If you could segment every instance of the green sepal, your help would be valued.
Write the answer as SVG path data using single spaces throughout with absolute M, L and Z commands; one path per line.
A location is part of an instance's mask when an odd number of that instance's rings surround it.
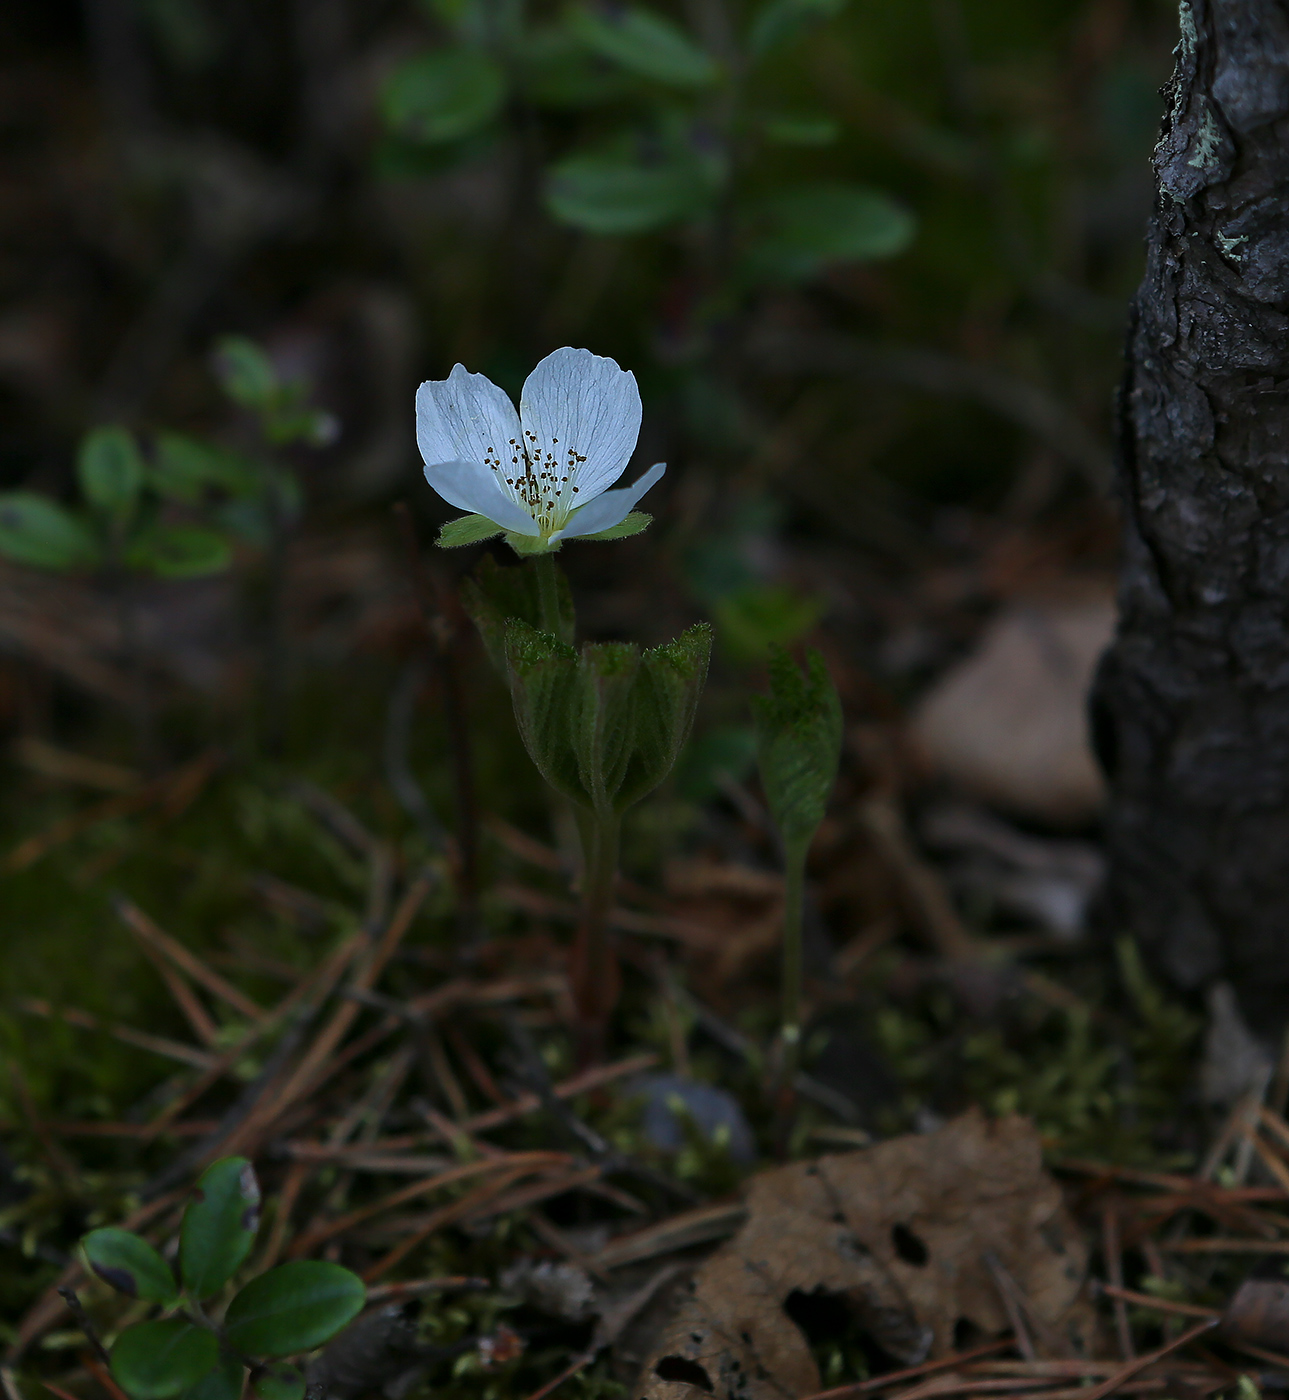
M 802 673 L 785 650 L 773 646 L 769 662 L 770 695 L 753 697 L 752 704 L 761 779 L 768 804 L 788 849 L 807 846 L 821 822 L 835 781 L 840 758 L 843 723 L 840 701 L 820 653 L 808 651 L 806 671 Z
M 296 1367 L 288 1365 L 270 1365 L 252 1371 L 250 1378 L 250 1390 L 257 1400 L 302 1400 L 306 1387 L 305 1375 Z
M 251 1163 L 244 1158 L 231 1157 L 217 1160 L 201 1176 L 185 1211 L 180 1232 L 180 1266 L 185 1289 L 198 1300 L 214 1295 L 231 1278 L 248 1255 L 258 1229 L 260 1213 L 260 1188 Z
M 516 618 L 538 629 L 541 624 L 541 610 L 537 579 L 533 567 L 503 567 L 489 555 L 483 559 L 461 587 L 461 603 L 478 629 L 493 666 L 503 677 L 507 676 L 505 653 L 505 627 L 507 619 Z M 555 568 L 559 613 L 559 640 L 571 643 L 575 630 L 575 613 L 571 589 L 562 570 Z
M 77 475 L 82 494 L 91 508 L 117 521 L 127 520 L 135 511 L 145 478 L 145 467 L 132 433 L 122 427 L 108 426 L 93 430 L 82 440 L 77 459 Z
M 178 1301 L 179 1291 L 171 1268 L 153 1246 L 136 1234 L 117 1228 L 110 1227 L 93 1230 L 84 1236 L 81 1243 L 86 1260 L 92 1272 L 112 1287 L 130 1296 L 169 1306 Z
M 516 532 L 505 532 L 506 543 L 518 554 L 522 557 L 558 552 L 561 547 L 561 541 L 552 542 L 544 537 L 524 535 Z
M 495 537 L 503 532 L 503 528 L 485 516 L 478 514 L 470 514 L 442 524 L 436 543 L 441 548 L 458 548 L 481 542 Z
M 210 1371 L 181 1394 L 180 1400 L 241 1400 L 245 1368 L 239 1359 L 226 1355 L 220 1357 Z
M 608 541 L 631 537 L 642 532 L 652 523 L 653 517 L 649 513 L 633 511 L 617 524 L 605 530 L 593 534 L 577 537 L 594 541 Z
M 182 1317 L 144 1322 L 122 1331 L 111 1350 L 110 1364 L 113 1377 L 133 1400 L 161 1400 L 178 1394 L 199 1382 L 215 1365 L 218 1358 L 218 1343 L 214 1333 Z
M 328 1340 L 362 1310 L 366 1297 L 365 1285 L 357 1275 L 339 1265 L 323 1261 L 296 1261 L 278 1266 L 248 1283 L 232 1300 L 225 1315 L 224 1330 L 228 1344 L 243 1353 L 257 1356 L 284 1357 L 313 1349 Z
M 14 491 L 0 494 L 0 555 L 18 564 L 60 571 L 92 566 L 99 561 L 99 551 L 91 532 L 80 518 L 53 500 L 36 492 Z

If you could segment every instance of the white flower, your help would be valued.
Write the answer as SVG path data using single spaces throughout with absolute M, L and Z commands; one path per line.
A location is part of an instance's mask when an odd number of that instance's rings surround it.
M 542 552 L 571 537 L 594 535 L 621 524 L 643 494 L 663 476 L 665 464 L 656 464 L 629 488 L 608 490 L 623 472 L 636 446 L 641 420 L 641 402 L 634 376 L 609 359 L 566 346 L 545 357 L 528 377 L 522 390 L 519 415 L 505 392 L 485 377 L 457 364 L 447 380 L 422 382 L 416 397 L 417 439 L 429 484 L 447 502 L 484 519 L 470 538 L 484 538 L 485 521 L 523 540 L 511 540 L 523 552 Z

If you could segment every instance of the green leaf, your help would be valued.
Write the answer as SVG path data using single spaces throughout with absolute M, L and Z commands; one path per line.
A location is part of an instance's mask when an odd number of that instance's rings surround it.
M 825 264 L 842 261 L 867 261 L 891 257 L 906 249 L 916 229 L 915 219 L 906 208 L 882 192 L 846 183 L 823 183 L 786 189 L 754 205 L 748 223 L 756 236 L 748 251 L 748 268 L 754 275 L 774 280 L 801 280 L 811 277 Z
M 199 1300 L 213 1295 L 231 1278 L 250 1252 L 259 1224 L 260 1188 L 251 1163 L 242 1157 L 227 1157 L 212 1164 L 201 1176 L 185 1211 L 180 1232 L 180 1267 L 185 1289 Z
M 237 454 L 183 434 L 165 432 L 157 435 L 153 460 L 148 471 L 148 481 L 161 496 L 188 504 L 198 504 L 207 490 L 217 488 L 235 495 L 253 494 L 260 489 L 260 475 L 254 463 Z
M 247 1284 L 232 1300 L 225 1315 L 225 1334 L 230 1345 L 247 1354 L 280 1357 L 306 1351 L 322 1344 L 347 1324 L 364 1306 L 366 1291 L 361 1279 L 344 1267 L 324 1261 L 298 1261 L 281 1265 Z
M 596 234 L 609 235 L 643 232 L 698 216 L 710 208 L 718 186 L 701 160 L 676 154 L 653 161 L 637 160 L 626 153 L 572 155 L 554 165 L 547 171 L 546 204 L 554 217 L 564 223 Z
M 429 144 L 456 141 L 473 133 L 490 123 L 500 111 L 505 99 L 505 77 L 498 65 L 485 53 L 475 47 L 457 46 L 420 54 L 399 66 L 386 81 L 380 101 L 386 124 L 405 137 Z
M 122 1332 L 112 1348 L 110 1359 L 112 1375 L 133 1400 L 160 1400 L 178 1394 L 197 1383 L 215 1366 L 218 1356 L 218 1344 L 214 1334 L 183 1317 L 141 1323 Z
M 712 630 L 704 624 L 691 629 L 677 641 L 641 654 L 637 647 L 621 643 L 586 644 L 580 652 L 513 618 L 505 626 L 506 659 L 517 723 L 529 755 L 551 786 L 600 818 L 620 813 L 654 788 L 669 772 L 687 736 L 706 674 Z
M 471 514 L 445 523 L 440 530 L 437 541 L 438 547 L 449 548 L 463 547 L 493 538 L 503 532 L 503 528 L 483 515 Z
M 83 1237 L 81 1244 L 90 1269 L 100 1278 L 114 1288 L 130 1296 L 170 1306 L 178 1300 L 179 1291 L 171 1268 L 157 1251 L 138 1235 L 121 1229 L 108 1227 L 95 1230 Z
M 769 664 L 770 696 L 753 696 L 752 704 L 761 779 L 769 807 L 789 849 L 809 843 L 823 818 L 829 794 L 835 782 L 842 741 L 842 713 L 839 699 L 820 653 L 810 650 L 804 675 L 783 648 L 773 648 Z
M 836 17 L 845 7 L 848 0 L 767 0 L 754 17 L 748 33 L 748 48 L 754 57 L 762 57 L 773 48 L 791 38 L 810 25 Z
M 279 1365 L 260 1368 L 251 1373 L 250 1384 L 251 1390 L 258 1400 L 302 1400 L 306 1386 L 305 1375 L 296 1367 Z
M 653 516 L 645 512 L 632 512 L 616 525 L 594 534 L 578 537 L 596 541 L 609 541 L 629 537 L 642 532 L 652 523 Z
M 34 492 L 16 491 L 0 494 L 0 555 L 20 564 L 49 569 L 66 570 L 90 566 L 98 562 L 98 551 L 93 536 L 82 521 L 55 501 Z
M 692 89 L 712 85 L 720 75 L 720 69 L 710 56 L 670 19 L 639 6 L 574 11 L 570 18 L 570 28 L 590 49 L 635 74 L 669 85 Z
M 266 415 L 264 422 L 265 435 L 272 444 L 280 446 L 298 442 L 317 447 L 329 446 L 339 435 L 339 423 L 333 415 L 321 410 L 289 406 L 275 408 Z M 307 386 L 302 382 L 286 386 L 291 398 L 303 397 Z
M 193 1385 L 181 1393 L 181 1400 L 241 1400 L 245 1368 L 237 1358 L 222 1355 L 211 1370 Z
M 584 644 L 577 662 L 577 686 L 568 714 L 580 779 L 592 810 L 602 817 L 618 809 L 616 803 L 633 753 L 635 734 L 635 683 L 641 662 L 640 648 L 624 642 Z
M 227 336 L 218 341 L 214 363 L 216 373 L 228 397 L 244 407 L 263 412 L 272 410 L 282 397 L 283 387 L 271 360 L 262 348 L 247 338 L 239 336 Z
M 527 27 L 519 54 L 519 76 L 526 98 L 537 105 L 559 109 L 582 109 L 622 99 L 634 91 L 636 81 L 620 68 L 607 62 L 576 39 L 566 24 L 545 23 Z
M 219 572 L 227 568 L 232 562 L 232 550 L 227 536 L 207 528 L 183 525 L 177 526 L 155 525 L 132 541 L 125 555 L 125 561 L 129 567 L 152 572 L 159 577 L 176 579 L 197 577 Z
M 822 613 L 822 602 L 786 586 L 755 583 L 732 590 L 712 604 L 723 653 L 736 662 L 749 662 L 763 660 L 773 645 L 788 645 L 811 631 Z
M 82 440 L 77 461 L 78 480 L 85 500 L 94 509 L 117 520 L 127 519 L 135 509 L 145 476 L 145 467 L 134 438 L 126 429 L 119 427 L 102 427 L 92 431 Z
M 689 743 L 677 770 L 676 788 L 681 796 L 691 802 L 704 803 L 719 795 L 725 781 L 743 782 L 756 764 L 756 739 L 754 730 L 749 726 L 721 726 L 703 734 Z
M 615 807 L 620 813 L 659 785 L 674 766 L 688 738 L 708 670 L 713 632 L 708 624 L 696 624 L 674 641 L 644 652 L 635 689 L 635 711 L 632 717 L 632 751 L 629 766 L 615 798 Z
M 508 618 L 520 619 L 534 629 L 541 628 L 541 610 L 536 574 L 531 566 L 503 567 L 490 556 L 484 558 L 463 585 L 461 591 L 462 604 L 478 629 L 494 667 L 504 678 L 507 674 L 505 655 L 505 625 Z M 571 643 L 575 630 L 575 611 L 570 587 L 563 570 L 555 569 L 561 641 Z
M 509 680 L 516 722 L 527 751 L 544 778 L 557 791 L 583 807 L 591 806 L 591 798 L 583 784 L 572 737 L 578 713 L 578 655 L 573 647 L 511 615 L 502 624 L 505 669 Z
M 765 116 L 762 120 L 762 128 L 768 140 L 783 145 L 812 147 L 828 145 L 836 141 L 840 134 L 840 125 L 834 119 L 824 116 L 776 114 Z

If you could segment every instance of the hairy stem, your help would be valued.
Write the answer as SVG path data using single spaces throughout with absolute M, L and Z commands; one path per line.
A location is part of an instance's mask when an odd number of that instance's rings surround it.
M 532 561 L 538 585 L 541 629 L 563 641 L 568 639 L 563 636 L 559 602 L 558 567 L 552 553 L 534 555 Z
M 808 842 L 794 842 L 785 850 L 785 903 L 782 947 L 783 951 L 782 986 L 782 1032 L 785 1082 L 790 1085 L 798 1067 L 801 1032 L 802 973 L 802 934 L 805 868 Z
M 584 814 L 580 823 L 584 846 L 583 901 L 573 958 L 573 994 L 581 1024 L 581 1058 L 589 1062 L 603 1057 L 608 1024 L 620 992 L 620 974 L 609 928 L 617 875 L 621 818 L 616 813 Z

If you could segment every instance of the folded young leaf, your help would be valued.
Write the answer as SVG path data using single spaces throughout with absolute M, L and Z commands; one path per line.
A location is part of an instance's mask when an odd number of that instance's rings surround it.
M 530 567 L 504 567 L 487 555 L 461 587 L 461 603 L 478 629 L 493 666 L 504 678 L 507 674 L 505 652 L 505 631 L 507 619 L 514 618 L 535 629 L 541 629 L 541 609 L 537 579 Z M 567 578 L 562 571 L 556 570 L 555 577 L 559 616 L 559 641 L 571 643 L 575 629 L 575 613 L 571 590 Z
M 809 651 L 805 676 L 783 648 L 772 648 L 769 666 L 771 695 L 753 697 L 753 710 L 762 782 L 771 811 L 788 847 L 809 842 L 822 820 L 836 777 L 842 741 L 842 713 L 839 699 L 819 652 Z

